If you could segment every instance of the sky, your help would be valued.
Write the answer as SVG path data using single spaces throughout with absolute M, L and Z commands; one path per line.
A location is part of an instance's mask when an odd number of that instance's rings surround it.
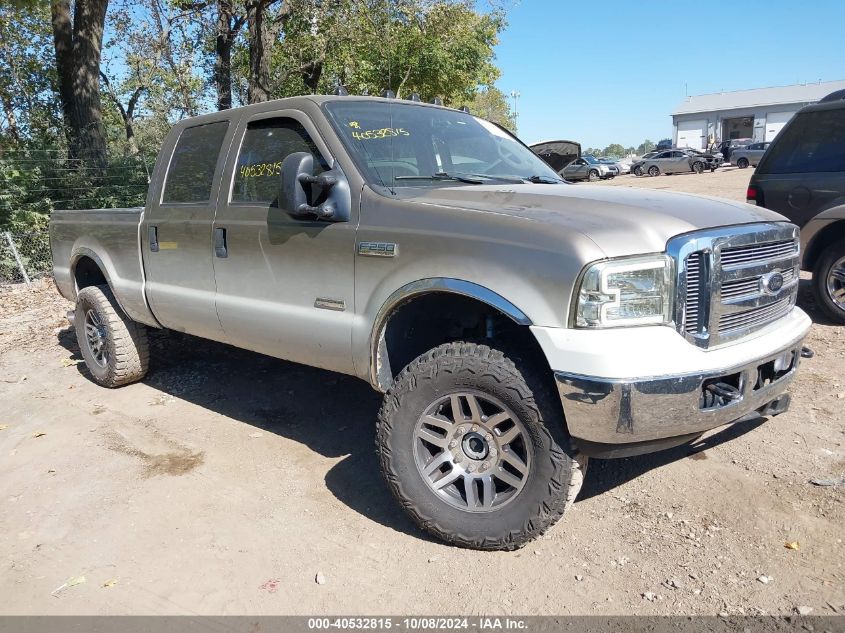
M 746 0 L 742 1 L 710 0 L 699 2 L 658 0 L 523 0 L 507 5 L 507 26 L 496 49 L 496 63 L 503 73 L 496 85 L 506 93 L 518 90 L 518 136 L 527 143 L 556 139 L 578 140 L 585 147 L 603 148 L 612 143 L 635 147 L 647 138 L 654 142 L 672 135 L 671 113 L 687 94 L 692 95 L 808 82 L 845 80 L 845 0 Z

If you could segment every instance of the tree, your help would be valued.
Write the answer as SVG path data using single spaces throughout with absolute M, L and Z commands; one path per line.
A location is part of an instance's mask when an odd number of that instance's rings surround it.
M 0 58 L 4 59 L 0 67 L 0 146 L 5 148 L 34 139 L 49 137 L 54 142 L 52 135 L 57 129 L 61 113 L 54 100 L 55 68 L 51 65 L 45 65 L 44 60 L 53 57 L 53 46 L 49 7 L 37 3 L 32 6 L 23 6 L 16 8 L 0 6 Z
M 105 131 L 103 124 L 100 91 L 100 68 L 102 40 L 108 0 L 75 0 L 72 17 L 70 0 L 51 0 L 51 16 L 59 95 L 68 136 L 69 158 L 85 159 L 98 166 L 104 166 L 108 163 Z
M 606 147 L 602 152 L 604 156 L 608 156 L 620 158 L 625 155 L 625 149 L 622 145 L 614 143 Z
M 500 124 L 516 134 L 517 127 L 516 119 L 509 106 L 506 95 L 500 90 L 493 86 L 489 86 L 479 91 L 468 105 L 471 113 L 488 120 Z
M 218 0 L 216 7 L 215 57 L 213 77 L 217 98 L 217 109 L 222 110 L 232 108 L 232 76 L 231 61 L 232 49 L 239 33 L 246 19 L 246 15 L 235 10 L 235 4 L 230 0 Z
M 656 147 L 654 143 L 650 140 L 646 140 L 641 144 L 639 145 L 636 151 L 637 155 L 642 155 L 651 151 Z

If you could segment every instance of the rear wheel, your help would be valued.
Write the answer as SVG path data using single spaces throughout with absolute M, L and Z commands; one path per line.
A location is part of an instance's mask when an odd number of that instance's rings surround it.
M 845 240 L 829 245 L 822 253 L 813 272 L 813 288 L 816 301 L 828 317 L 840 324 L 845 324 Z
M 146 327 L 131 320 L 122 311 L 108 285 L 86 287 L 79 291 L 75 313 L 75 327 L 78 344 L 87 368 L 95 382 L 105 387 L 117 387 L 142 379 L 148 370 L 149 360 L 149 350 Z
M 659 175 L 660 173 L 660 169 L 655 164 L 648 169 L 648 172 L 649 176 L 655 177 Z
M 588 173 L 588 179 L 590 182 L 594 182 L 598 180 L 599 178 L 599 173 L 596 169 L 591 169 Z
M 695 162 L 692 167 L 693 171 L 698 174 L 699 174 L 703 173 L 704 169 L 704 167 L 703 163 L 699 162 Z
M 643 175 L 643 171 L 641 166 L 636 166 L 633 170 L 634 175 L 639 177 Z
M 456 342 L 437 347 L 416 359 L 404 369 L 386 395 L 379 415 L 377 443 L 382 469 L 391 491 L 412 519 L 423 529 L 448 542 L 470 548 L 492 550 L 514 550 L 540 535 L 558 520 L 580 489 L 586 460 L 577 455 L 566 432 L 559 406 L 544 376 L 536 375 L 530 365 L 484 345 Z
M 740 169 L 744 169 L 748 167 L 749 163 L 748 159 L 742 157 L 737 160 L 737 165 Z

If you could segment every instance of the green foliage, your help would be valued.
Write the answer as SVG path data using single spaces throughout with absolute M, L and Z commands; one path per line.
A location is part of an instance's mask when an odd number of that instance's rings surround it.
M 50 149 L 33 150 L 29 149 L 0 155 L 0 230 L 22 231 L 46 228 L 50 212 L 56 208 L 72 209 L 77 208 L 119 207 L 143 205 L 146 196 L 148 167 L 140 157 L 116 157 L 111 160 L 108 168 L 104 170 L 87 166 L 80 161 L 73 161 L 64 157 L 64 152 Z
M 650 140 L 646 140 L 641 144 L 639 145 L 635 154 L 642 155 L 651 151 L 655 149 L 656 145 Z
M 478 116 L 499 124 L 516 133 L 517 129 L 516 118 L 512 112 L 508 103 L 506 95 L 500 90 L 493 86 L 488 86 L 478 91 L 475 96 L 468 104 L 471 113 Z
M 109 0 L 103 48 L 101 93 L 109 162 L 105 170 L 67 159 L 67 139 L 58 94 L 49 3 L 44 0 L 0 0 L 0 191 L 0 229 L 20 231 L 45 227 L 52 209 L 143 205 L 146 189 L 146 173 L 173 121 L 214 108 L 213 79 L 218 2 L 195 2 L 188 0 Z M 275 98 L 315 92 L 330 93 L 341 83 L 353 94 L 379 94 L 388 87 L 401 98 L 416 92 L 426 101 L 438 96 L 451 106 L 469 105 L 471 111 L 514 130 L 516 125 L 504 94 L 493 86 L 499 74 L 493 49 L 506 22 L 497 2 L 488 2 L 486 11 L 477 9 L 474 0 L 279 0 L 267 3 L 267 21 L 278 31 L 271 48 L 271 80 Z M 232 69 L 235 102 L 244 103 L 249 66 L 245 25 L 241 27 L 233 48 Z M 233 3 L 235 17 L 243 17 L 244 1 Z
M 390 87 L 400 98 L 417 92 L 425 101 L 439 95 L 447 104 L 460 105 L 471 102 L 480 86 L 491 86 L 500 74 L 494 63 L 494 47 L 505 23 L 501 12 L 479 13 L 469 0 L 340 0 L 332 3 L 321 0 L 291 0 L 293 14 L 285 23 L 281 37 L 273 52 L 272 71 L 276 97 L 332 92 L 337 84 L 343 84 L 352 94 L 379 94 Z M 234 62 L 242 87 L 247 69 L 245 50 L 241 49 Z M 305 77 L 316 65 L 320 70 L 316 90 L 306 84 Z

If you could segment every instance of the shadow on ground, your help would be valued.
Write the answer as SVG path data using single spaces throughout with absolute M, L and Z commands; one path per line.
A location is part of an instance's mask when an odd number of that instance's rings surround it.
M 347 506 L 374 521 L 401 532 L 427 538 L 402 511 L 383 482 L 374 446 L 374 427 L 381 397 L 360 379 L 276 359 L 223 344 L 169 331 L 152 331 L 151 336 L 151 369 L 144 383 L 168 395 L 182 399 L 214 412 L 298 442 L 326 457 L 345 457 L 327 473 L 325 481 L 327 489 Z M 592 460 L 579 500 L 587 499 L 611 490 L 649 471 L 680 459 L 702 455 L 705 450 L 753 430 L 762 420 L 731 426 L 693 445 L 687 445 L 644 456 L 612 460 Z M 74 358 L 81 358 L 73 330 L 64 330 L 59 335 L 59 343 L 74 354 Z M 88 377 L 83 363 L 77 368 Z

